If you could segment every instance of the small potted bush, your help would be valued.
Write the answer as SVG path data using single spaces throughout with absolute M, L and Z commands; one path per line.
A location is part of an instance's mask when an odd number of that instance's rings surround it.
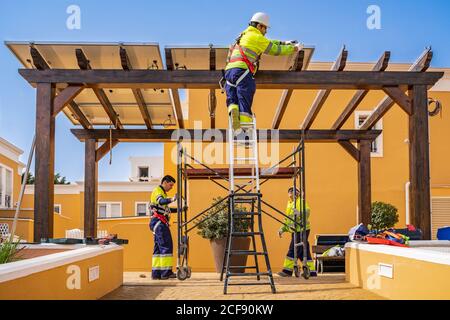
M 8 239 L 4 239 L 0 238 L 0 264 L 4 264 L 16 261 L 20 259 L 19 255 L 20 251 L 24 248 L 19 248 L 20 241 L 11 241 Z
M 390 204 L 385 203 L 381 202 L 373 202 L 371 210 L 371 224 L 368 226 L 370 230 L 383 230 L 393 228 L 399 220 L 398 212 L 397 208 Z
M 213 208 L 208 211 L 198 225 L 198 234 L 204 238 L 209 240 L 212 248 L 215 264 L 216 272 L 221 273 L 228 233 L 228 200 L 221 201 L 224 199 L 219 197 L 213 199 L 213 204 L 217 204 Z M 251 238 L 247 237 L 233 237 L 233 250 L 249 250 Z M 250 224 L 250 220 L 239 219 L 235 219 L 234 228 L 235 232 L 245 232 L 249 230 Z M 230 265 L 246 266 L 247 255 L 237 255 L 232 257 Z M 236 208 L 240 211 L 248 211 L 243 207 L 238 207 Z M 245 271 L 240 269 L 231 271 L 235 272 L 241 272 Z

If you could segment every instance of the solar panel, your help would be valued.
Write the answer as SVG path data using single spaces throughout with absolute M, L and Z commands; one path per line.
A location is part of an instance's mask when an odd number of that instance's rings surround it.
M 216 70 L 221 70 L 225 68 L 228 51 L 228 47 L 220 46 L 168 46 L 165 48 L 171 52 L 174 69 L 199 70 L 210 70 L 210 54 L 211 48 L 215 50 L 216 54 L 216 62 L 215 64 Z M 288 70 L 295 64 L 296 55 L 282 56 L 278 56 L 262 55 L 260 63 L 260 70 Z M 305 55 L 303 65 L 303 70 L 307 69 L 314 51 L 314 47 L 304 47 Z
M 51 69 L 79 69 L 75 51 L 81 49 L 89 61 L 92 69 L 122 69 L 120 53 L 120 47 L 125 49 L 133 69 L 163 69 L 163 62 L 161 57 L 159 45 L 154 43 L 72 43 L 38 42 L 34 43 L 24 42 L 6 42 L 7 46 L 15 55 L 25 68 L 35 68 L 30 51 L 30 46 L 35 47 Z M 106 94 L 123 125 L 144 126 L 145 124 L 132 90 L 128 89 L 116 89 L 112 90 L 105 90 Z M 146 89 L 141 91 L 152 121 L 153 125 L 175 125 L 173 108 L 169 90 L 160 90 Z M 111 122 L 98 99 L 91 89 L 86 89 L 74 99 L 83 113 L 92 125 L 107 125 Z M 78 125 L 79 123 L 69 109 L 65 107 L 64 112 L 74 125 Z

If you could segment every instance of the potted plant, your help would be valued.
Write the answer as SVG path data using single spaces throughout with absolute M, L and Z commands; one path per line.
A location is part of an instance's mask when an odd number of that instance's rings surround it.
M 0 264 L 4 264 L 16 261 L 17 260 L 21 258 L 18 256 L 19 252 L 24 248 L 20 249 L 19 246 L 20 242 L 16 240 L 16 242 L 5 239 L 0 238 Z
M 212 199 L 214 206 L 208 211 L 198 225 L 198 234 L 204 238 L 209 240 L 211 245 L 215 262 L 215 266 L 216 272 L 220 273 L 222 269 L 224 256 L 228 233 L 228 200 L 224 200 L 220 197 Z M 233 237 L 232 250 L 249 250 L 251 238 L 247 237 Z M 245 232 L 249 230 L 250 224 L 250 220 L 240 219 L 235 219 L 234 226 L 234 230 L 237 232 Z M 236 255 L 232 257 L 230 265 L 234 265 L 245 266 L 247 261 L 247 255 Z M 247 211 L 245 207 L 237 206 L 237 210 L 243 212 Z M 232 272 L 244 272 L 243 268 L 236 270 L 232 270 Z
M 371 210 L 371 224 L 368 226 L 370 230 L 383 230 L 393 228 L 398 221 L 399 221 L 399 217 L 397 212 L 397 208 L 390 204 L 385 203 L 381 202 L 373 202 Z

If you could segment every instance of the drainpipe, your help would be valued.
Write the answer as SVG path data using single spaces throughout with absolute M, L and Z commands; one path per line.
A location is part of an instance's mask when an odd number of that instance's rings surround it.
M 405 205 L 406 219 L 406 225 L 409 225 L 410 223 L 410 185 L 411 183 L 409 181 L 405 183 L 405 195 L 406 201 Z

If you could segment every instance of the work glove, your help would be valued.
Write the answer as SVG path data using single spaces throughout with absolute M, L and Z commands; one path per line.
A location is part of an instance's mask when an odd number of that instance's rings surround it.
M 177 194 L 175 194 L 175 195 L 172 199 L 171 197 L 171 202 L 173 202 L 177 201 Z
M 296 50 L 299 51 L 303 50 L 304 49 L 304 45 L 300 43 L 296 43 L 298 44 L 295 44 Z
M 281 239 L 284 232 L 281 228 L 278 230 L 278 235 Z
M 282 44 L 289 45 L 294 45 L 298 44 L 298 41 L 296 40 L 288 40 L 290 41 L 286 41 Z

